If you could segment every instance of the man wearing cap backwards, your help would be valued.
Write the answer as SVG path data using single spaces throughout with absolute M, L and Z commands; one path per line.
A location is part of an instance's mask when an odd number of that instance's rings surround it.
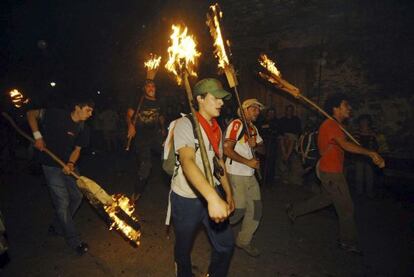
M 224 145 L 224 152 L 227 157 L 226 164 L 226 168 L 229 174 L 229 178 L 233 188 L 235 203 L 235 212 L 230 219 L 231 224 L 235 224 L 243 218 L 242 226 L 236 241 L 236 246 L 244 250 L 249 255 L 254 257 L 259 255 L 260 251 L 251 244 L 252 237 L 258 226 L 262 213 L 262 205 L 259 185 L 254 174 L 255 170 L 259 170 L 260 162 L 253 157 L 252 151 L 258 151 L 264 153 L 263 141 L 256 128 L 253 124 L 256 120 L 264 106 L 256 99 L 248 99 L 243 102 L 242 106 L 251 135 L 249 139 L 241 119 L 236 119 L 231 122 L 227 128 Z
M 140 98 L 130 102 L 130 107 L 128 108 L 126 117 L 128 128 L 127 138 L 135 137 L 135 145 L 134 150 L 138 157 L 139 162 L 138 175 L 138 179 L 135 185 L 133 198 L 136 199 L 143 191 L 145 187 L 152 167 L 151 156 L 151 151 L 161 153 L 162 138 L 165 134 L 164 123 L 165 121 L 162 113 L 160 104 L 156 97 L 156 87 L 154 81 L 150 79 L 146 79 L 144 87 L 144 97 L 138 111 L 139 114 L 135 126 L 132 122 L 137 104 L 142 100 Z
M 192 245 L 199 226 L 203 223 L 213 248 L 208 272 L 209 276 L 226 276 L 234 248 L 234 238 L 230 227 L 226 220 L 234 208 L 231 188 L 224 168 L 221 131 L 216 119 L 220 114 L 224 99 L 229 99 L 231 95 L 223 89 L 221 83 L 215 79 L 208 78 L 200 81 L 195 85 L 193 92 L 196 114 L 199 121 L 211 168 L 213 170 L 213 158 L 217 157 L 224 171 L 219 180 L 214 177 L 215 184 L 221 183 L 226 195 L 223 200 L 215 189 L 209 183 L 204 174 L 203 165 L 197 140 L 194 136 L 193 125 L 188 117 L 178 118 L 174 131 L 174 146 L 178 159 L 171 183 L 171 212 L 175 235 L 175 246 L 174 251 L 177 276 L 182 277 L 192 276 L 191 253 Z

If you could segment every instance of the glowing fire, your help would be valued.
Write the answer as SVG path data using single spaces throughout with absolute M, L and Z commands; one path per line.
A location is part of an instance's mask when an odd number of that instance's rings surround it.
M 9 92 L 13 105 L 17 108 L 19 108 L 23 106 L 23 104 L 27 104 L 30 100 L 29 98 L 25 98 L 23 94 L 18 91 L 17 89 L 14 89 Z
M 105 210 L 112 220 L 113 222 L 110 227 L 110 230 L 116 229 L 122 232 L 124 236 L 128 238 L 132 242 L 138 246 L 140 244 L 140 240 L 141 232 L 138 230 L 136 230 L 125 222 L 124 220 L 120 219 L 117 215 L 117 211 L 120 209 L 124 211 L 133 221 L 138 222 L 138 219 L 132 215 L 135 209 L 129 198 L 121 194 L 111 195 L 114 201 L 111 205 L 105 206 Z
M 192 36 L 187 35 L 187 27 L 180 28 L 181 26 L 172 25 L 173 32 L 170 37 L 171 41 L 171 45 L 168 49 L 169 58 L 165 66 L 166 69 L 171 72 L 176 76 L 177 83 L 180 85 L 182 81 L 182 77 L 181 76 L 182 70 L 187 70 L 190 76 L 198 76 L 194 70 L 196 63 L 196 59 L 202 54 L 197 51 L 195 41 Z
M 281 73 L 280 72 L 276 67 L 275 63 L 271 60 L 268 58 L 266 54 L 261 54 L 259 59 L 259 63 L 271 73 L 278 77 L 281 77 Z
M 150 59 L 145 62 L 144 65 L 148 70 L 153 70 L 158 68 L 160 64 L 161 60 L 161 56 L 157 56 L 156 54 L 152 54 L 151 52 L 150 57 Z
M 211 14 L 207 14 L 207 24 L 210 30 L 210 33 L 214 40 L 214 44 L 215 48 L 214 53 L 218 61 L 218 67 L 223 69 L 229 65 L 229 61 L 224 44 L 222 33 L 220 26 L 220 20 L 223 14 L 220 9 L 219 5 L 217 4 L 210 6 Z
M 299 89 L 287 81 L 283 79 L 282 79 L 280 71 L 276 68 L 275 63 L 271 60 L 264 54 L 262 54 L 259 59 L 259 63 L 269 72 L 263 73 L 264 72 L 259 72 L 260 76 L 281 89 L 289 93 L 293 96 L 299 98 L 297 97 L 301 97 Z

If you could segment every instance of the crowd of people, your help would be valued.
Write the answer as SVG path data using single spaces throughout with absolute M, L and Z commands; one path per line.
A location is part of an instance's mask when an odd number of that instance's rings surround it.
M 262 214 L 261 187 L 281 184 L 302 185 L 307 171 L 316 172 L 321 186 L 318 194 L 305 202 L 288 204 L 286 212 L 292 223 L 300 216 L 333 204 L 338 214 L 340 230 L 338 245 L 343 250 L 359 254 L 358 238 L 355 226 L 353 205 L 344 171 L 345 152 L 356 154 L 355 165 L 355 182 L 358 193 L 365 193 L 370 197 L 374 197 L 373 176 L 377 167 L 384 167 L 384 161 L 378 153 L 380 146 L 372 126 L 372 120 L 367 114 L 358 118 L 359 129 L 356 135 L 362 146 L 349 142 L 341 126 L 350 116 L 351 107 L 346 95 L 339 93 L 332 95 L 326 102 L 326 110 L 334 118 L 323 121 L 319 127 L 312 130 L 313 140 L 304 148 L 302 124 L 293 105 L 286 105 L 283 117 L 277 118 L 275 109 L 271 107 L 266 108 L 257 98 L 245 99 L 236 111 L 225 102 L 232 97 L 215 78 L 201 79 L 193 88 L 195 114 L 191 116 L 180 116 L 177 111 L 171 107 L 163 108 L 157 96 L 156 85 L 153 80 L 145 80 L 142 94 L 132 101 L 126 111 L 116 112 L 107 106 L 94 117 L 92 134 L 86 122 L 92 115 L 96 106 L 89 100 L 77 100 L 69 111 L 52 108 L 27 111 L 27 120 L 35 140 L 34 147 L 43 152 L 40 160 L 55 211 L 55 216 L 49 227 L 49 233 L 64 237 L 68 245 L 81 255 L 88 251 L 89 245 L 83 241 L 75 226 L 73 217 L 81 202 L 83 196 L 69 172 L 77 171 L 77 162 L 81 154 L 81 149 L 87 146 L 91 137 L 94 145 L 97 139 L 101 139 L 100 146 L 106 151 L 121 150 L 129 140 L 132 151 L 139 161 L 132 200 L 137 201 L 143 194 L 153 167 L 151 153 L 160 153 L 167 132 L 171 132 L 175 154 L 171 183 L 171 191 L 168 199 L 175 236 L 174 258 L 177 276 L 192 276 L 191 251 L 194 238 L 200 225 L 205 227 L 213 248 L 208 276 L 226 276 L 234 249 L 238 247 L 253 257 L 260 256 L 260 250 L 254 245 L 254 235 L 260 224 Z M 43 151 L 46 147 L 56 153 L 65 163 L 63 169 L 48 157 Z M 310 156 L 309 146 L 314 147 L 313 166 L 308 170 L 304 164 Z M 240 231 L 234 236 L 231 225 L 241 224 Z M 170 122 L 175 120 L 174 130 L 166 130 Z M 196 133 L 196 121 L 200 127 L 202 139 Z M 209 168 L 213 174 L 211 179 L 204 172 Z

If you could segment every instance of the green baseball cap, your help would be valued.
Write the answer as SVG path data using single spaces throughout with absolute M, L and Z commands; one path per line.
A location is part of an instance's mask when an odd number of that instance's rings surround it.
M 211 94 L 217 98 L 221 99 L 228 100 L 231 98 L 231 94 L 225 90 L 224 90 L 222 85 L 220 81 L 216 79 L 212 78 L 205 78 L 196 83 L 193 90 L 193 96 L 196 97 L 197 95 L 201 95 L 206 93 L 210 93 Z

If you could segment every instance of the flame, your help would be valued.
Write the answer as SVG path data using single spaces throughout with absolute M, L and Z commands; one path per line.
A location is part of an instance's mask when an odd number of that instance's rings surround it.
M 151 52 L 150 57 L 150 59 L 144 63 L 144 67 L 145 67 L 149 70 L 153 70 L 158 68 L 160 64 L 161 60 L 161 56 L 157 56 L 156 54 L 152 54 Z
M 171 72 L 176 76 L 177 83 L 180 85 L 182 81 L 181 73 L 184 69 L 188 71 L 189 75 L 194 76 L 198 76 L 194 70 L 196 63 L 196 58 L 202 54 L 196 50 L 196 46 L 195 39 L 191 36 L 187 35 L 187 27 L 183 27 L 183 31 L 181 26 L 172 25 L 173 32 L 170 37 L 171 41 L 171 45 L 168 49 L 169 58 L 165 66 L 166 69 Z
M 222 33 L 220 26 L 220 20 L 223 14 L 220 9 L 219 5 L 217 4 L 210 6 L 211 14 L 207 14 L 207 24 L 210 29 L 210 33 L 214 40 L 214 44 L 215 48 L 214 53 L 218 61 L 218 67 L 223 69 L 229 65 L 229 59 L 227 55 L 223 40 Z M 230 41 L 227 41 L 228 46 Z
M 135 209 L 132 203 L 129 198 L 121 194 L 111 195 L 114 201 L 111 205 L 105 206 L 105 210 L 113 222 L 110 227 L 110 230 L 114 230 L 113 229 L 121 231 L 130 241 L 134 243 L 138 246 L 140 243 L 141 232 L 138 230 L 136 230 L 121 219 L 117 215 L 117 210 L 122 209 L 125 213 L 131 217 L 133 221 L 138 222 L 138 219 L 132 215 Z
M 261 54 L 259 59 L 259 63 L 271 73 L 278 77 L 281 77 L 281 73 L 276 67 L 275 62 L 274 62 L 268 58 L 266 54 Z
M 18 91 L 17 89 L 14 89 L 10 91 L 9 94 L 11 98 L 12 102 L 16 108 L 19 108 L 23 106 L 23 104 L 27 104 L 30 100 L 29 98 L 25 98 L 23 94 Z

